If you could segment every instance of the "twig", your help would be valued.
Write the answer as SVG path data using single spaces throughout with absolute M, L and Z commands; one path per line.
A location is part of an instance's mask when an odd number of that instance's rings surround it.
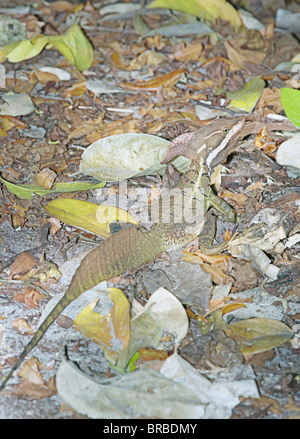
M 18 284 L 28 286 L 39 291 L 40 293 L 45 294 L 47 297 L 51 298 L 52 297 L 47 291 L 40 287 L 30 282 L 26 281 L 11 279 L 6 279 L 0 278 L 0 283 L 7 283 Z

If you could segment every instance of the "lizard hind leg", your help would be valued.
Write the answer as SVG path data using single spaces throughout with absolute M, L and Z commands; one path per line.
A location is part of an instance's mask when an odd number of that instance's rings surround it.
M 236 235 L 231 238 L 230 241 L 226 241 L 216 244 L 212 244 L 213 240 L 215 236 L 216 228 L 216 219 L 211 213 L 207 213 L 204 225 L 200 236 L 199 237 L 199 245 L 200 251 L 208 255 L 217 254 L 222 253 L 228 246 L 228 245 Z

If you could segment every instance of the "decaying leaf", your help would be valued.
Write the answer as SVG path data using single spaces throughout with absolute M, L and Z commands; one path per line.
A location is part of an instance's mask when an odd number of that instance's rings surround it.
M 39 308 L 39 305 L 38 300 L 46 298 L 46 296 L 38 291 L 38 290 L 32 288 L 28 288 L 26 292 L 23 294 L 16 294 L 13 298 L 13 300 L 16 300 L 25 304 L 29 307 L 32 308 Z
M 18 373 L 18 375 L 31 383 L 40 385 L 44 384 L 44 380 L 39 370 L 40 363 L 35 357 L 31 357 L 30 359 L 25 362 L 23 366 Z
M 9 279 L 17 278 L 18 274 L 20 280 L 20 275 L 21 275 L 27 272 L 33 268 L 37 267 L 38 263 L 38 262 L 31 254 L 26 252 L 21 252 L 18 256 L 13 263 L 10 268 L 9 277 Z
M 115 221 L 131 223 L 132 224 L 138 225 L 138 223 L 129 213 L 122 209 L 111 206 L 100 205 L 80 200 L 64 198 L 60 198 L 50 202 L 45 208 L 49 214 L 61 220 L 61 221 L 79 228 L 85 230 L 89 231 L 103 237 L 107 237 L 111 234 L 109 225 Z
M 8 93 L 0 97 L 5 103 L 0 105 L 0 115 L 9 116 L 22 116 L 27 115 L 31 113 L 35 110 L 35 106 L 34 106 L 30 97 L 27 93 Z
M 35 175 L 35 181 L 34 181 L 36 185 L 41 186 L 48 190 L 52 189 L 54 182 L 57 176 L 55 172 L 52 170 L 48 168 L 44 168 L 44 169 Z
M 98 300 L 94 301 L 87 306 L 83 310 L 76 318 L 74 322 L 75 328 L 88 338 L 100 345 L 106 350 L 115 353 L 126 348 L 129 341 L 130 333 L 130 316 L 129 311 L 130 307 L 127 299 L 120 289 L 114 288 L 110 288 L 107 290 L 109 293 L 109 302 L 105 309 L 103 307 L 103 314 L 94 311 L 95 307 L 97 306 Z
M 34 332 L 25 319 L 21 318 L 17 319 L 15 319 L 12 323 L 13 328 L 17 330 L 19 333 L 24 334 L 32 335 Z
M 243 89 L 237 92 L 227 92 L 227 98 L 231 99 L 230 106 L 241 109 L 248 112 L 251 112 L 255 106 L 265 86 L 265 81 L 261 78 L 254 78 L 248 81 Z
M 80 172 L 86 175 L 91 175 L 99 180 L 108 181 L 118 181 L 130 178 L 134 176 L 149 175 L 158 173 L 163 174 L 167 166 L 160 163 L 164 156 L 169 146 L 170 142 L 160 137 L 148 134 L 136 133 L 128 133 L 109 136 L 92 143 L 84 152 L 81 157 L 80 168 Z M 190 162 L 187 158 L 180 157 L 173 163 L 184 173 Z
M 250 356 L 257 353 L 266 351 L 286 342 L 293 337 L 294 333 L 288 326 L 281 322 L 273 319 L 253 318 L 233 323 L 223 328 L 224 332 L 235 340 L 244 356 Z

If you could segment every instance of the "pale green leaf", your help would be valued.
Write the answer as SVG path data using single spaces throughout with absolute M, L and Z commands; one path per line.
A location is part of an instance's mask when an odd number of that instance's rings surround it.
M 87 148 L 82 155 L 79 169 L 82 174 L 93 176 L 99 180 L 108 181 L 118 181 L 127 179 L 134 176 L 164 174 L 166 166 L 160 164 L 170 144 L 170 142 L 160 137 L 148 134 L 138 133 L 128 133 L 123 134 L 110 136 L 96 141 Z M 190 160 L 184 157 L 178 157 L 173 165 L 181 172 L 185 172 L 190 164 Z
M 200 18 L 204 18 L 209 21 L 214 22 L 219 18 L 226 21 L 229 21 L 235 29 L 239 28 L 241 25 L 241 19 L 238 13 L 234 7 L 229 3 L 224 0 L 159 0 L 155 0 L 148 6 L 151 8 L 167 8 L 189 13 L 197 16 Z
M 46 189 L 41 186 L 29 184 L 22 184 L 18 185 L 10 182 L 0 177 L 0 181 L 13 193 L 20 198 L 27 199 L 31 199 L 34 194 L 41 196 L 44 196 L 53 193 L 66 193 L 73 192 L 86 191 L 95 189 L 103 187 L 106 184 L 102 182 L 101 183 L 95 184 L 88 182 L 82 182 L 60 183 L 56 183 L 51 190 Z
M 296 126 L 300 128 L 300 90 L 293 89 L 289 88 L 281 88 L 281 102 L 285 112 L 287 116 L 295 125 Z

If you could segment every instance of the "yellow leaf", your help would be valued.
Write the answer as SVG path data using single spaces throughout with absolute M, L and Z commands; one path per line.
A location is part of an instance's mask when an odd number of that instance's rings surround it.
M 0 62 L 2 62 L 4 56 L 11 62 L 18 62 L 29 59 L 39 54 L 45 47 L 50 48 L 54 46 L 73 64 L 80 70 L 85 70 L 89 68 L 93 61 L 93 48 L 89 41 L 84 34 L 81 29 L 77 24 L 73 24 L 64 34 L 57 36 L 49 36 L 39 35 L 29 40 L 26 40 L 4 46 L 3 53 L 0 51 Z
M 229 3 L 223 0 L 188 0 L 190 1 L 182 0 L 155 0 L 148 6 L 151 8 L 164 8 L 173 9 L 192 14 L 205 19 L 212 22 L 215 22 L 217 18 L 221 18 L 222 20 L 229 21 L 235 29 L 241 26 L 241 19 L 238 13 L 234 7 Z
M 80 70 L 84 70 L 88 69 L 91 65 L 93 61 L 93 48 L 91 44 L 82 31 L 78 24 L 74 23 L 63 35 L 57 36 L 47 36 L 49 43 L 54 45 L 66 58 Z
M 93 312 L 98 300 L 92 302 L 84 308 L 74 321 L 75 328 L 83 334 L 84 336 L 100 345 L 105 349 L 111 352 L 118 352 L 126 348 L 128 344 L 130 336 L 130 306 L 129 302 L 121 290 L 116 288 L 109 288 L 108 290 L 110 299 L 112 303 L 112 308 L 108 311 L 106 315 L 101 315 L 97 312 Z
M 269 350 L 289 340 L 294 335 L 292 330 L 288 326 L 277 320 L 261 318 L 254 318 L 245 320 L 230 324 L 223 329 L 227 336 L 232 337 L 237 343 L 244 356 L 248 356 L 251 355 Z
M 91 232 L 103 237 L 108 237 L 110 234 L 110 230 L 109 225 L 115 221 L 126 222 L 137 225 L 139 223 L 127 212 L 125 210 L 110 206 L 104 206 L 84 201 L 65 198 L 60 198 L 50 202 L 45 208 L 49 214 L 66 223 L 87 231 Z
M 47 37 L 40 35 L 30 40 L 26 40 L 18 42 L 8 45 L 4 46 L 4 53 L 8 60 L 13 63 L 18 62 L 29 59 L 37 55 L 41 52 L 48 42 Z
M 265 86 L 265 81 L 261 78 L 254 78 L 247 82 L 247 83 L 243 89 L 236 92 L 227 92 L 227 98 L 231 99 L 230 106 L 244 110 L 250 113 L 254 108 Z

